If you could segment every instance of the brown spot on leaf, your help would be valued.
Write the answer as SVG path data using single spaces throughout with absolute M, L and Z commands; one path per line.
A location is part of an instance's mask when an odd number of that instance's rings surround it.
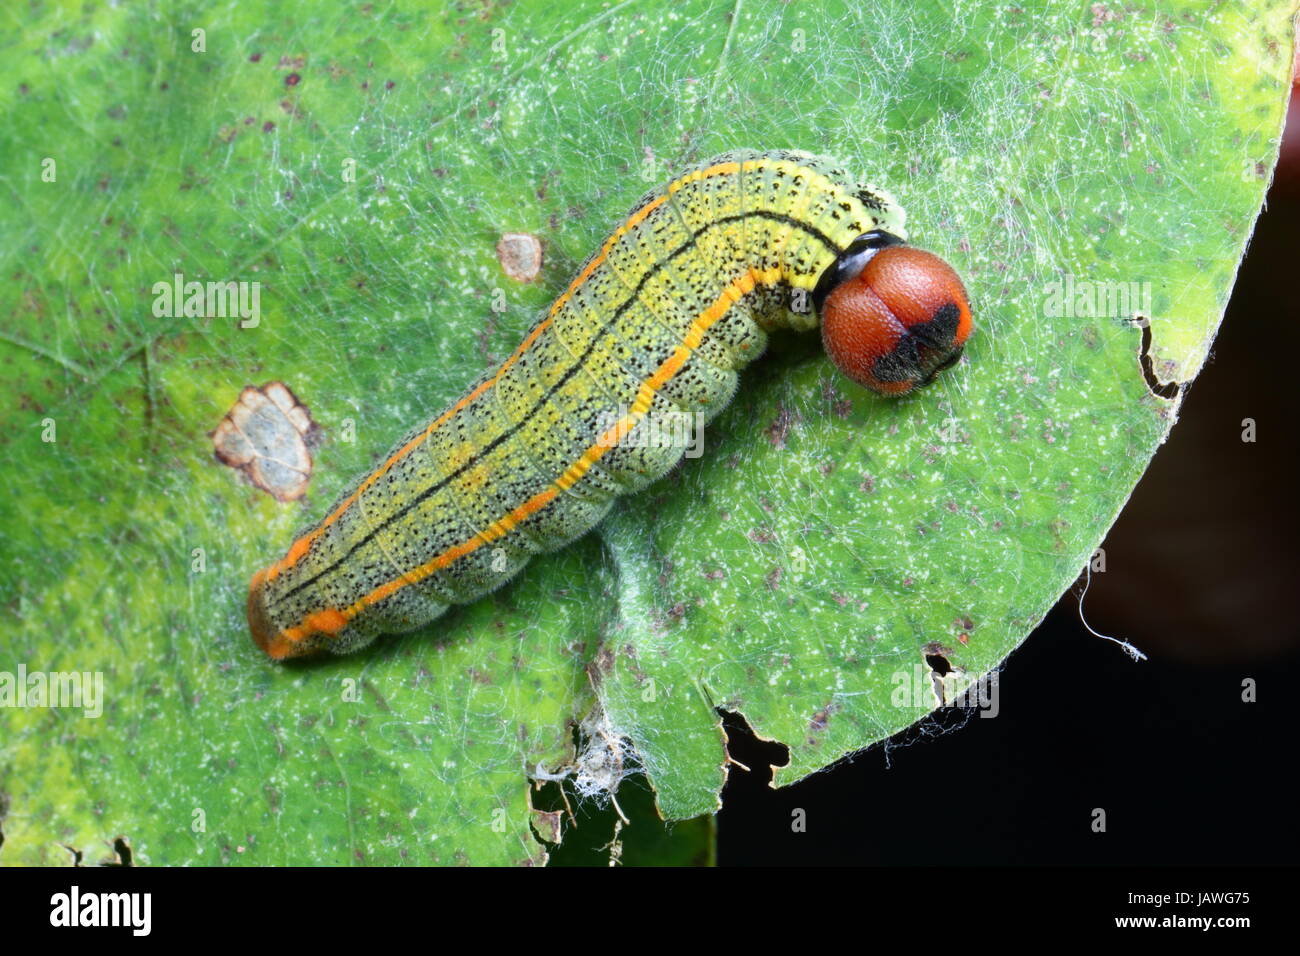
M 284 383 L 273 381 L 259 388 L 245 387 L 237 402 L 210 435 L 217 460 L 241 472 L 250 482 L 282 502 L 295 500 L 304 494 L 312 473 L 311 452 L 318 430 L 307 409 Z
M 613 650 L 607 645 L 603 645 L 588 666 L 588 673 L 593 682 L 598 684 L 607 675 L 613 670 L 615 663 L 615 656 Z
M 952 627 L 957 636 L 957 640 L 963 645 L 969 645 L 970 635 L 975 626 L 974 621 L 968 616 L 964 615 L 954 620 Z
M 825 730 L 829 720 L 835 709 L 835 704 L 829 704 L 815 713 L 809 723 L 810 732 L 817 733 Z
M 781 404 L 778 409 L 777 416 L 765 430 L 766 435 L 774 447 L 783 450 L 786 446 L 786 439 L 794 419 L 794 413 Z
M 496 245 L 498 259 L 506 275 L 517 282 L 532 282 L 539 274 L 542 262 L 542 245 L 538 237 L 525 233 L 504 233 Z

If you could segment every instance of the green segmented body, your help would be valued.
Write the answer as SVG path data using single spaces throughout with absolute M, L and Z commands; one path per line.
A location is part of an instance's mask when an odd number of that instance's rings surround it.
M 471 602 L 511 578 L 533 555 L 560 547 L 594 527 L 617 497 L 640 489 L 669 470 L 682 456 L 684 447 L 626 440 L 633 428 L 666 428 L 685 411 L 711 418 L 731 401 L 741 369 L 765 350 L 767 331 L 780 327 L 810 330 L 818 324 L 810 293 L 852 240 L 873 228 L 904 236 L 904 214 L 889 195 L 852 179 L 831 161 L 802 153 L 736 151 L 700 165 L 642 198 L 503 365 L 481 379 L 445 412 L 406 435 L 381 466 L 340 497 L 323 520 L 297 540 L 284 558 L 254 576 L 249 597 L 250 624 L 258 643 L 274 657 L 356 649 L 380 634 L 408 630 L 432 621 L 451 604 Z

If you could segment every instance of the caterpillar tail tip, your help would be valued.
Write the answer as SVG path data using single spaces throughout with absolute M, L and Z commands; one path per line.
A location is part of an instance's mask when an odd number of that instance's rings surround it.
M 247 616 L 251 635 L 255 644 L 272 659 L 280 660 L 293 656 L 293 645 L 270 623 L 266 611 L 263 590 L 266 579 L 266 570 L 260 570 L 255 573 L 250 581 L 247 605 Z

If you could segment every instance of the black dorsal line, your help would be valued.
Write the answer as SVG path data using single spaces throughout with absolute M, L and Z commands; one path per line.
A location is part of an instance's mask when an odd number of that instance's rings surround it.
M 383 530 L 462 475 L 484 456 L 489 454 L 516 433 L 521 426 L 523 422 L 511 424 L 446 477 L 424 489 L 410 501 L 364 535 L 331 564 L 272 600 L 272 606 L 296 595 L 339 567 Z M 720 218 L 695 230 L 688 239 L 646 271 L 628 297 L 622 300 L 602 327 L 602 333 L 607 331 L 637 300 L 646 283 L 666 265 L 693 248 L 700 237 L 710 230 L 752 216 L 779 222 L 800 229 L 821 243 L 838 258 L 842 251 L 832 239 L 814 226 L 789 215 L 763 210 L 756 210 Z M 583 353 L 568 366 L 563 374 L 530 409 L 524 420 L 528 419 L 581 369 L 602 337 L 597 334 L 591 341 Z

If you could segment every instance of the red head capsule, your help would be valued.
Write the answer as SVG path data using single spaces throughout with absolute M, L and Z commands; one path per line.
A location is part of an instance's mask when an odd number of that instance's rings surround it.
M 901 244 L 896 237 L 880 232 L 863 236 L 863 248 L 850 250 L 837 266 L 837 283 L 825 296 L 820 316 L 825 349 L 839 369 L 854 381 L 883 395 L 900 396 L 929 383 L 938 373 L 956 363 L 973 328 L 966 289 L 953 269 L 937 255 Z

